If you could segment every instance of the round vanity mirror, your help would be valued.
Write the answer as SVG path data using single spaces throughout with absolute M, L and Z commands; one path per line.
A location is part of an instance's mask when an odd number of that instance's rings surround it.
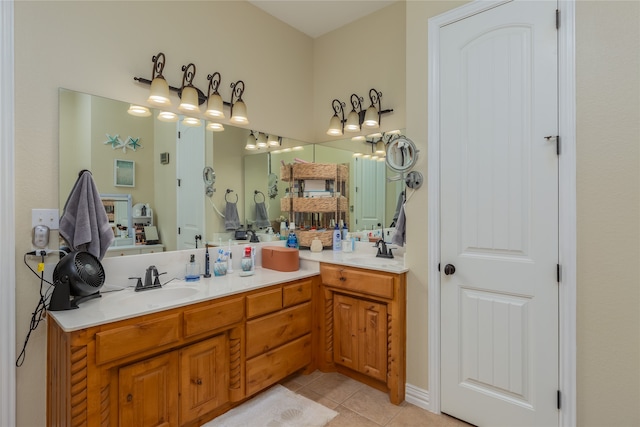
M 409 139 L 402 135 L 388 142 L 386 149 L 386 163 L 389 168 L 397 172 L 405 172 L 411 169 L 417 161 L 418 151 L 414 143 Z

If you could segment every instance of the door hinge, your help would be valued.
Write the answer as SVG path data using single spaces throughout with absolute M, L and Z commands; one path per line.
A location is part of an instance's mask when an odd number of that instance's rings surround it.
M 181 234 L 181 229 L 182 228 L 178 227 L 178 234 Z
M 178 188 L 179 187 L 181 186 L 181 179 L 177 179 Z
M 178 131 L 178 137 L 180 140 L 181 136 L 181 131 Z
M 440 273 L 441 269 L 441 265 L 442 264 L 438 263 L 438 270 Z
M 560 136 L 558 135 L 555 136 L 551 135 L 549 136 L 545 136 L 544 139 L 548 140 L 546 141 L 550 141 L 553 139 L 555 140 L 556 144 L 556 149 L 557 155 L 560 155 L 561 150 L 560 147 Z
M 556 12 L 556 29 L 558 29 L 560 28 L 560 24 L 561 14 L 559 9 L 557 9 Z
M 561 268 L 560 264 L 557 264 L 557 282 L 560 283 L 561 281 Z
M 561 409 L 561 391 L 559 390 L 557 390 L 557 409 Z

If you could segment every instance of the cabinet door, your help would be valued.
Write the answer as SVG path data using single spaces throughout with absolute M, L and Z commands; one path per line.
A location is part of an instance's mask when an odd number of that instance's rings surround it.
M 183 424 L 209 412 L 229 401 L 229 365 L 227 335 L 223 334 L 194 345 L 188 346 L 180 351 L 180 423 Z
M 178 385 L 178 357 L 177 352 L 171 352 L 134 364 L 119 369 L 119 426 L 153 427 L 166 427 L 178 425 L 177 389 Z
M 359 349 L 359 359 L 358 370 L 363 373 L 380 380 L 386 381 L 387 367 L 387 305 L 364 300 L 360 300 L 358 306 L 358 323 L 360 330 L 358 347 Z
M 335 294 L 334 299 L 334 335 L 333 339 L 334 343 L 334 352 L 333 357 L 334 362 L 358 371 L 358 300 L 344 295 Z
M 334 362 L 386 382 L 387 370 L 387 345 L 388 341 L 387 326 L 387 308 L 386 304 L 335 294 L 334 299 Z

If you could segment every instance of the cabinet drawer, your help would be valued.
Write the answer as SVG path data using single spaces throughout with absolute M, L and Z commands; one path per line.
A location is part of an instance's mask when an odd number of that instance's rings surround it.
M 151 320 L 102 332 L 96 333 L 96 355 L 97 365 L 118 359 L 127 356 L 175 342 L 179 341 L 180 317 L 180 313 L 174 314 Z
M 311 363 L 311 334 L 308 334 L 292 342 L 249 360 L 246 363 L 246 395 L 249 396 L 264 388 L 273 384 Z
M 289 285 L 283 286 L 283 307 L 289 307 L 297 304 L 302 302 L 309 301 L 312 295 L 312 280 L 306 280 L 300 282 Z
M 282 288 L 278 286 L 278 288 L 249 295 L 246 298 L 246 305 L 247 317 L 249 318 L 273 312 L 282 309 Z
M 311 303 L 307 302 L 298 306 L 283 310 L 280 312 L 265 316 L 261 318 L 248 321 L 246 325 L 246 356 L 249 358 L 272 349 L 301 336 L 311 331 L 311 320 L 312 316 L 311 307 Z
M 370 295 L 393 299 L 394 295 L 394 277 L 391 275 L 339 266 L 322 264 L 320 268 L 322 280 L 324 284 L 334 287 Z
M 243 298 L 241 297 L 232 300 L 226 301 L 195 309 L 185 311 L 183 323 L 184 325 L 184 337 L 190 337 L 202 333 L 213 330 L 242 321 L 244 314 Z

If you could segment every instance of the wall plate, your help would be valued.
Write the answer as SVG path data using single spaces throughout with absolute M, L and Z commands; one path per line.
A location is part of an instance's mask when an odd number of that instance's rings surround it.
M 47 226 L 51 230 L 55 230 L 59 229 L 59 213 L 58 209 L 32 209 L 32 228 L 41 225 Z

